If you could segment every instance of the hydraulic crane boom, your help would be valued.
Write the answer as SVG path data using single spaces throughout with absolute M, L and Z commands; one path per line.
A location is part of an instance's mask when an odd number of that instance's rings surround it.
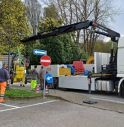
M 97 33 L 111 38 L 112 41 L 117 42 L 118 42 L 119 38 L 120 38 L 120 34 L 102 25 L 94 22 L 93 23 L 92 25 L 97 28 L 101 29 L 101 30 L 105 32 L 95 31 L 95 33 Z
M 91 20 L 86 20 L 86 21 L 75 23 L 70 25 L 62 26 L 61 26 L 57 28 L 55 28 L 50 31 L 40 32 L 36 35 L 31 36 L 23 39 L 23 40 L 20 41 L 25 42 L 36 40 L 41 39 L 42 39 L 52 36 L 56 36 L 62 34 L 75 31 L 83 29 L 86 29 L 90 27 L 101 29 L 103 31 L 94 31 L 95 33 L 103 35 L 111 38 L 112 41 L 117 42 L 118 42 L 118 40 L 120 36 L 120 34 L 106 27 L 96 23 L 97 22 L 89 21 Z

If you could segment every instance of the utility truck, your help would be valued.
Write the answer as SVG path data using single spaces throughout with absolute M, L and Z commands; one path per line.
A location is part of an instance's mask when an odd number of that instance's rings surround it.
M 36 35 L 35 35 L 25 38 L 22 40 L 21 41 L 25 43 L 26 42 L 34 40 L 47 38 L 51 36 L 55 36 L 66 33 L 76 31 L 76 30 L 87 29 L 90 27 L 91 27 L 95 28 L 93 32 L 97 34 L 100 34 L 111 38 L 112 41 L 117 43 L 117 49 L 115 53 L 115 55 L 112 48 L 111 53 L 109 61 L 106 65 L 102 65 L 101 67 L 101 71 L 99 72 L 95 72 L 90 75 L 92 82 L 91 86 L 94 91 L 103 89 L 106 90 L 105 87 L 108 88 L 112 92 L 118 93 L 117 94 L 124 97 L 124 58 L 124 37 L 120 37 L 120 35 L 119 33 L 108 28 L 104 26 L 93 21 L 87 20 L 85 21 L 76 23 L 69 25 L 59 27 L 47 32 L 48 31 L 40 32 Z M 76 80 L 73 79 L 73 77 L 62 77 L 58 80 L 61 80 L 61 82 L 69 84 L 78 83 L 75 85 L 75 89 L 77 84 L 82 84 L 79 82 L 77 83 L 76 81 L 82 80 L 82 77 L 76 77 Z M 88 85 L 88 80 L 87 76 L 83 78 L 84 84 Z M 68 78 L 70 82 L 67 83 L 66 80 L 68 80 Z M 73 86 L 69 87 L 72 88 L 73 88 Z M 62 83 L 60 86 L 62 87 Z M 67 87 L 64 85 L 63 83 L 64 87 Z M 95 69 L 97 68 L 96 66 Z M 69 88 L 68 86 L 67 88 Z

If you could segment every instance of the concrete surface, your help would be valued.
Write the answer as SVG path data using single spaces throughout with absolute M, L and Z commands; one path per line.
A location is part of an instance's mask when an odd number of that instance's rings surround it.
M 0 115 L 0 127 L 123 127 L 124 125 L 124 115 L 120 113 L 112 111 L 104 110 L 103 110 L 96 108 L 85 106 L 75 104 L 60 100 L 55 101 L 53 100 L 47 100 L 44 102 L 42 102 L 42 99 L 32 99 L 32 101 L 30 100 L 26 101 L 20 100 L 22 101 L 16 101 L 14 104 L 12 100 L 10 105 L 9 101 L 8 104 L 8 106 L 17 106 L 15 107 L 9 107 L 9 110 L 5 109 L 5 111 L 1 110 Z M 0 107 L 3 108 L 1 105 L 0 103 Z
M 66 90 L 52 90 L 52 88 L 49 92 L 49 95 L 54 96 L 60 97 L 61 98 L 72 103 L 78 104 L 80 105 L 91 106 L 96 108 L 100 108 L 100 109 L 113 111 L 121 113 L 124 113 L 124 98 L 120 98 L 117 96 L 108 95 L 107 97 L 107 95 L 97 94 L 87 94 L 80 91 L 73 92 L 69 90 L 70 91 Z M 83 102 L 85 101 L 94 101 L 97 103 L 93 104 L 87 104 Z
M 88 94 L 88 92 L 80 91 L 68 90 L 58 89 L 60 90 L 56 89 L 50 89 L 49 92 L 48 96 L 53 96 L 58 97 L 65 100 L 70 102 L 73 103 L 80 105 L 86 106 L 90 106 L 95 108 L 99 108 L 100 109 L 113 111 L 121 113 L 124 113 L 124 98 L 121 98 L 115 95 L 107 94 L 108 95 L 98 94 L 91 93 L 93 94 Z M 30 91 L 30 84 L 26 85 L 26 87 L 19 87 L 19 85 L 15 84 L 13 85 L 11 85 L 11 87 L 24 89 L 29 89 Z M 87 104 L 83 102 L 85 101 L 94 101 L 98 102 L 94 104 Z M 43 92 L 42 90 L 41 92 Z

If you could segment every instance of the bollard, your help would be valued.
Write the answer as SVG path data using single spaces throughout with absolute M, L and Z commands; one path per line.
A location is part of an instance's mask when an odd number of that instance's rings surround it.
M 40 87 L 38 85 L 36 88 L 36 93 L 40 93 Z

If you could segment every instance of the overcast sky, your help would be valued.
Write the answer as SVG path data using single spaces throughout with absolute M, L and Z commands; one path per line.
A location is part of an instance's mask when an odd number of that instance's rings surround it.
M 124 35 L 124 0 L 114 0 L 114 6 L 118 7 L 120 10 L 120 14 L 114 17 L 114 21 L 113 21 L 111 26 L 112 26 L 114 30 L 118 32 L 122 35 Z

